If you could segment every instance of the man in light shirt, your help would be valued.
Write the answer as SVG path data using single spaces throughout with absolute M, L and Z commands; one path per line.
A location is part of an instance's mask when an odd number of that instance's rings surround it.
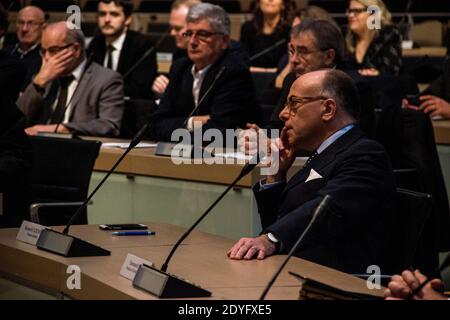
M 84 35 L 80 30 L 68 28 L 66 22 L 59 22 L 47 26 L 43 33 L 41 51 L 43 62 L 40 70 L 18 100 L 17 104 L 27 118 L 26 134 L 35 135 L 39 132 L 46 132 L 71 133 L 96 136 L 118 136 L 123 113 L 123 83 L 120 75 L 93 62 L 88 62 L 85 57 L 85 48 Z

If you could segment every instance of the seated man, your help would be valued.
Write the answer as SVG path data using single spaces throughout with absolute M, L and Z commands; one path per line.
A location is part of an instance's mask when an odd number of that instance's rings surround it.
M 378 265 L 383 271 L 385 240 L 389 234 L 392 203 L 395 192 L 394 179 L 389 159 L 383 147 L 376 142 L 366 138 L 356 123 L 359 112 L 359 99 L 353 79 L 341 71 L 332 68 L 308 73 L 299 77 L 293 84 L 289 93 L 288 102 L 280 115 L 285 124 L 280 138 L 275 140 L 279 149 L 279 171 L 254 186 L 254 191 L 260 213 L 263 232 L 258 238 L 241 238 L 228 252 L 230 259 L 261 259 L 277 253 L 287 253 L 307 227 L 316 208 L 326 194 L 331 196 L 330 204 L 317 220 L 294 255 L 349 273 L 365 273 L 369 265 Z M 295 152 L 300 148 L 313 153 L 303 168 L 286 182 L 286 174 L 295 159 Z
M 415 289 L 419 287 L 421 283 L 422 283 L 428 279 L 418 270 L 413 271 L 406 270 L 400 275 L 393 275 L 384 294 L 387 300 L 401 300 L 408 299 Z M 446 300 L 450 299 L 442 293 L 444 289 L 443 282 L 439 279 L 432 279 L 429 283 L 424 286 L 422 290 L 420 290 L 418 294 L 410 298 L 414 300 Z
M 59 22 L 47 26 L 43 33 L 41 50 L 43 58 L 43 63 L 40 70 L 18 101 L 18 105 L 27 118 L 28 127 L 26 133 L 33 136 L 39 132 L 54 132 L 96 136 L 118 136 L 123 112 L 123 83 L 120 75 L 93 62 L 88 64 L 85 58 L 85 48 L 84 35 L 80 30 L 67 28 L 66 22 Z
M 40 50 L 40 44 L 42 32 L 46 24 L 45 21 L 45 13 L 40 8 L 33 6 L 26 6 L 18 12 L 18 17 L 16 23 L 16 29 L 17 43 L 10 48 L 7 49 L 13 56 L 23 61 L 26 67 L 26 77 L 21 89 L 22 92 L 32 80 L 32 76 L 38 72 L 41 66 L 42 59 L 39 52 Z
M 117 0 L 101 0 L 98 4 L 98 26 L 101 33 L 92 39 L 87 50 L 88 56 L 92 54 L 93 60 L 103 66 L 118 72 L 123 76 L 127 75 L 124 81 L 124 95 L 133 99 L 151 99 L 153 96 L 151 89 L 152 83 L 156 76 L 157 71 L 156 56 L 156 49 L 151 52 L 130 74 L 129 71 L 137 62 L 153 45 L 149 38 L 138 32 L 129 30 L 132 18 L 133 5 L 131 1 Z
M 189 11 L 187 18 L 187 29 L 184 35 L 189 39 L 188 46 L 188 58 L 180 58 L 174 62 L 169 76 L 171 80 L 155 112 L 152 128 L 152 137 L 156 140 L 170 141 L 172 133 L 175 129 L 184 128 L 193 131 L 195 121 L 200 124 L 203 130 L 211 128 L 224 129 L 244 126 L 246 122 L 255 121 L 259 115 L 259 108 L 256 103 L 251 74 L 242 59 L 237 54 L 230 54 L 229 46 L 230 38 L 230 20 L 228 15 L 221 7 L 207 3 L 203 3 L 192 7 Z M 196 106 L 200 106 L 193 116 L 187 119 Z M 199 105 L 200 100 L 204 101 Z M 205 96 L 209 88 L 209 93 Z
M 439 78 L 432 82 L 430 86 L 422 92 L 421 96 L 419 97 L 420 105 L 411 105 L 405 98 L 402 102 L 402 107 L 425 112 L 427 114 L 432 118 L 437 117 L 448 119 L 450 119 L 450 57 L 447 57 L 444 62 L 442 74 Z

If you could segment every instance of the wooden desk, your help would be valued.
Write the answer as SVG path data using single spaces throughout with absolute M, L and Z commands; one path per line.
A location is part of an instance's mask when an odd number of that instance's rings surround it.
M 155 299 L 157 298 L 143 291 L 133 288 L 131 281 L 118 275 L 127 254 L 131 253 L 153 262 L 157 267 L 161 266 L 171 247 L 184 230 L 175 226 L 157 223 L 148 223 L 149 227 L 157 233 L 155 237 L 113 237 L 110 232 L 100 231 L 96 225 L 71 226 L 71 234 L 100 245 L 112 251 L 111 257 L 99 257 L 66 258 L 39 250 L 35 247 L 15 240 L 18 229 L 0 229 L 0 272 L 4 277 L 55 295 L 62 295 L 77 299 Z M 228 239 L 197 231 L 194 231 L 173 257 L 169 266 L 169 272 L 199 284 L 212 292 L 212 299 L 258 299 L 266 285 L 283 260 L 285 256 L 274 256 L 264 260 L 240 261 L 231 260 L 226 257 L 226 252 L 234 242 Z M 356 279 L 340 272 L 297 258 L 292 258 L 268 294 L 267 299 L 298 299 L 300 283 L 286 272 L 293 271 L 311 277 L 339 278 L 340 284 L 353 283 L 354 289 L 373 293 L 373 290 L 368 291 L 365 281 Z M 68 265 L 78 265 L 81 271 L 81 290 L 68 290 L 66 283 L 69 276 L 66 272 Z M 376 294 L 383 295 L 380 289 Z
M 427 55 L 431 57 L 445 57 L 447 52 L 447 48 L 445 47 L 421 47 L 423 48 L 403 49 L 402 52 L 403 57 L 421 57 Z
M 433 125 L 436 143 L 436 144 L 445 145 L 450 145 L 450 120 L 435 120 L 437 121 L 433 121 Z
M 117 223 L 139 223 L 143 221 L 154 221 L 170 223 L 186 227 L 191 225 L 219 196 L 238 174 L 244 165 L 237 164 L 203 164 L 175 165 L 169 157 L 154 156 L 154 148 L 132 150 L 108 181 L 93 199 L 94 203 L 88 210 L 88 220 L 90 224 Z M 239 181 L 236 187 L 228 193 L 211 213 L 199 226 L 200 230 L 234 239 L 246 236 L 258 235 L 261 230 L 260 220 L 256 204 L 251 187 L 260 180 L 260 171 L 257 167 L 248 175 Z M 90 186 L 92 191 L 104 175 L 104 171 L 108 171 L 125 150 L 116 148 L 101 148 L 99 157 L 96 162 Z M 303 165 L 304 159 L 295 161 L 294 167 L 290 172 L 290 176 Z M 98 139 L 110 142 L 114 139 Z

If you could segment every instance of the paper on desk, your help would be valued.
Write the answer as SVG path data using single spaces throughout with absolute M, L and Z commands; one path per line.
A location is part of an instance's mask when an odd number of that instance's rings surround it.
M 252 159 L 252 156 L 248 155 L 243 154 L 245 153 L 239 152 L 227 152 L 223 153 L 214 153 L 215 158 L 216 157 L 220 157 L 229 158 L 240 160 L 244 160 L 248 161 L 248 160 Z
M 109 142 L 111 143 L 102 143 L 102 147 L 105 148 L 117 148 L 126 149 L 129 147 L 129 143 Z M 152 148 L 157 146 L 157 144 L 155 143 L 140 143 L 136 145 L 135 148 Z

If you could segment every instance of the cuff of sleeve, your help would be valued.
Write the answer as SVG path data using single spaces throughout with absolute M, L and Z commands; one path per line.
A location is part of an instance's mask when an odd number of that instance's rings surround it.
M 264 190 L 269 189 L 280 184 L 284 183 L 284 181 L 279 181 L 271 183 L 266 183 L 266 179 L 262 179 L 264 180 L 260 180 L 260 190 Z
M 194 130 L 193 123 L 193 117 L 190 117 L 187 123 L 186 129 L 187 127 L 188 131 L 192 132 Z

